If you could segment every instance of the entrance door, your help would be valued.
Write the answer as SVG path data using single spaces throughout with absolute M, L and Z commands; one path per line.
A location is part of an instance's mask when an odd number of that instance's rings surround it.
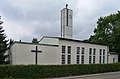
M 113 58 L 113 63 L 115 63 L 115 58 Z

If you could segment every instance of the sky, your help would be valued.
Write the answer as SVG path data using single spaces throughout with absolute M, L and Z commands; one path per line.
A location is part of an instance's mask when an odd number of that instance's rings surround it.
M 73 38 L 82 40 L 87 39 L 89 39 L 90 36 L 94 34 L 94 27 L 95 29 L 97 25 L 96 23 L 99 17 L 107 16 L 113 13 L 118 13 L 116 12 L 120 10 L 120 0 L 0 0 L 0 15 L 2 19 L 0 19 L 4 22 L 3 27 L 5 29 L 5 33 L 7 37 L 7 39 L 12 39 L 16 41 L 23 40 L 21 41 L 27 42 L 27 41 L 31 42 L 33 38 L 37 38 L 39 40 L 44 36 L 60 36 L 60 27 L 61 27 L 60 23 L 61 15 L 61 11 L 65 6 L 65 4 L 68 4 L 68 8 L 73 10 Z

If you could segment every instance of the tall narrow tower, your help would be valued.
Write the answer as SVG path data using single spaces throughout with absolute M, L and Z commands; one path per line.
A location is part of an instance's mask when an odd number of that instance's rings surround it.
M 72 38 L 72 32 L 73 18 L 73 11 L 70 9 L 68 9 L 68 4 L 66 4 L 66 8 L 62 9 L 61 12 L 61 37 L 64 38 Z

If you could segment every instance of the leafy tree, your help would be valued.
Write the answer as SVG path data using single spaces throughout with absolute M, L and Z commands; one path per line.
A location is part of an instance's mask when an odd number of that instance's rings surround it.
M 36 39 L 38 38 L 33 38 L 32 43 L 37 44 L 40 42 Z
M 113 52 L 118 52 L 116 53 L 120 54 L 120 11 L 117 12 L 117 13 L 109 15 L 110 16 L 101 17 L 98 19 L 97 24 L 97 28 L 94 29 L 94 35 L 91 36 L 89 40 L 89 41 L 97 43 L 105 44 L 109 46 L 110 47 L 110 51 Z
M 7 49 L 8 43 L 7 45 L 8 40 L 6 40 L 6 35 L 4 33 L 3 26 L 1 26 L 3 23 L 0 19 L 0 64 L 5 64 L 9 62 L 4 60 L 9 56 L 5 54 Z M 1 15 L 0 18 L 1 20 Z

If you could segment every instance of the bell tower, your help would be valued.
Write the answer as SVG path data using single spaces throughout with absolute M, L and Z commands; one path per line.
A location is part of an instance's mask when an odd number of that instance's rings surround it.
M 68 9 L 68 4 L 66 4 L 66 7 L 61 10 L 61 38 L 72 38 L 72 33 L 73 19 L 73 11 L 70 9 Z

